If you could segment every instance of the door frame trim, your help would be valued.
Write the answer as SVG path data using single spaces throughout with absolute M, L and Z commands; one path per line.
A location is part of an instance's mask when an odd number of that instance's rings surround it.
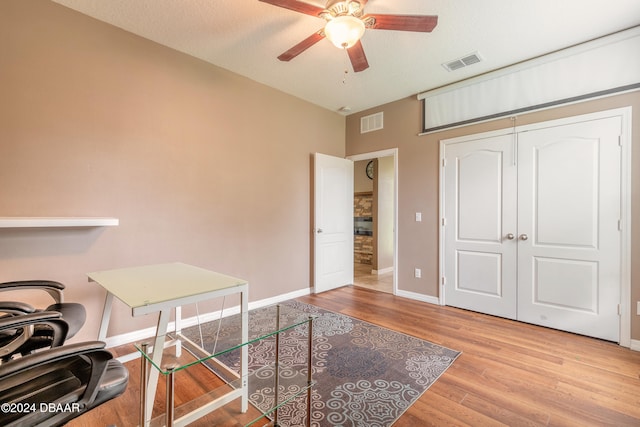
M 439 245 L 439 276 L 440 280 L 439 305 L 446 305 L 444 258 L 445 250 L 444 227 L 445 216 L 444 207 L 445 196 L 444 185 L 445 149 L 447 145 L 461 142 L 511 134 L 516 135 L 520 132 L 612 117 L 621 117 L 622 121 L 620 142 L 621 150 L 621 205 L 620 209 L 621 253 L 621 274 L 619 311 L 620 315 L 620 346 L 631 348 L 631 224 L 632 216 L 631 208 L 632 162 L 632 106 L 625 107 L 551 120 L 486 132 L 482 132 L 449 139 L 440 140 L 439 152 L 440 158 L 439 178 L 440 182 L 439 191 L 439 214 L 440 222 Z
M 393 224 L 394 229 L 393 240 L 393 287 L 392 291 L 394 296 L 398 294 L 398 283 L 397 279 L 398 275 L 398 187 L 398 148 L 394 148 L 377 151 L 347 156 L 346 158 L 353 161 L 369 160 L 381 157 L 389 157 L 393 156 L 394 160 L 394 184 L 393 209 L 394 213 Z

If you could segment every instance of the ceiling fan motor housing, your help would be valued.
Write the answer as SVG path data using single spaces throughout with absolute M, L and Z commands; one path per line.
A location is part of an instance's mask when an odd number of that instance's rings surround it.
M 359 1 L 343 0 L 329 0 L 327 3 L 325 13 L 323 13 L 325 19 L 329 19 L 341 16 L 349 15 L 353 16 L 358 17 L 362 16 L 363 11 L 363 7 Z

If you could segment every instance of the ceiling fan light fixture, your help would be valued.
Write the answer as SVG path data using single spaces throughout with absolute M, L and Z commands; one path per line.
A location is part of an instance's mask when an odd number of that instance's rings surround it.
M 348 49 L 357 43 L 363 35 L 365 31 L 365 23 L 360 19 L 350 15 L 343 15 L 331 19 L 325 26 L 324 31 L 327 38 L 338 48 Z

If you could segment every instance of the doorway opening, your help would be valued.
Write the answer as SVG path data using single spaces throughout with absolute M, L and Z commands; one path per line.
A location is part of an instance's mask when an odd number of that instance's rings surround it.
M 354 230 L 354 285 L 389 293 L 396 293 L 397 240 L 396 235 L 397 223 L 397 149 L 393 149 L 347 157 L 354 162 L 354 210 L 353 214 Z

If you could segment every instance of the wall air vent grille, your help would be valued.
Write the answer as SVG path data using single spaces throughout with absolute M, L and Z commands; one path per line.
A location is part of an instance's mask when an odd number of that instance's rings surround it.
M 361 134 L 378 130 L 383 129 L 383 112 L 379 112 L 371 115 L 365 116 L 361 118 Z
M 482 58 L 478 52 L 473 53 L 449 62 L 442 64 L 444 68 L 450 71 L 454 71 L 465 67 L 482 61 Z

